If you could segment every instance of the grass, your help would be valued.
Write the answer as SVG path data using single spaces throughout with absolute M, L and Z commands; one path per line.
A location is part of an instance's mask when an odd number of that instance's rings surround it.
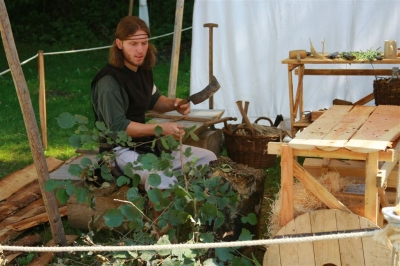
M 90 82 L 97 72 L 107 61 L 108 49 L 104 50 L 45 56 L 45 73 L 48 147 L 44 155 L 64 160 L 73 156 L 75 152 L 73 148 L 68 145 L 68 138 L 73 134 L 72 130 L 64 130 L 57 125 L 56 118 L 63 112 L 68 112 L 72 114 L 78 114 L 88 117 L 93 124 L 93 113 L 91 108 L 90 89 Z M 0 129 L 0 179 L 32 163 L 33 160 L 18 98 L 11 74 L 7 73 L 0 77 L 0 124 L 4 125 Z M 39 94 L 39 83 L 37 65 L 37 58 L 22 66 L 25 78 L 29 91 L 38 126 L 40 128 L 38 101 Z M 188 96 L 190 81 L 190 60 L 186 57 L 180 62 L 176 92 L 177 96 L 183 98 Z M 169 60 L 158 63 L 154 69 L 155 82 L 165 96 L 168 92 L 168 85 L 170 64 Z M 23 46 L 19 51 L 20 62 L 35 55 L 38 51 L 29 46 Z M 0 53 L 0 72 L 9 68 L 4 53 Z M 60 49 L 40 47 L 45 52 L 64 51 Z

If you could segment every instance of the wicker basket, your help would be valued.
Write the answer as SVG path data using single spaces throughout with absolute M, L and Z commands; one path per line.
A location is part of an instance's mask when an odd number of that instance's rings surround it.
M 274 164 L 277 156 L 275 155 L 268 154 L 268 142 L 277 142 L 282 139 L 285 132 L 275 127 L 272 127 L 272 122 L 269 118 L 261 117 L 255 121 L 255 124 L 262 119 L 268 120 L 271 124 L 271 126 L 264 126 L 271 129 L 271 133 L 266 135 L 252 135 L 250 130 L 245 124 L 233 125 L 229 125 L 229 127 L 224 127 L 222 131 L 224 135 L 227 152 L 228 157 L 237 163 L 244 164 L 254 168 L 261 169 L 272 167 Z M 239 129 L 243 129 L 250 134 L 238 134 Z
M 378 79 L 374 80 L 373 87 L 374 96 L 376 105 L 400 105 L 400 79 L 398 78 L 380 78 L 382 79 Z

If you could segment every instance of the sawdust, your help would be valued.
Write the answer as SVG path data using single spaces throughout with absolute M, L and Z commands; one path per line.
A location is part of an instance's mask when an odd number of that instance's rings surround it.
M 294 184 L 293 190 L 294 196 L 294 218 L 295 218 L 307 212 L 320 209 L 327 209 L 328 207 L 317 198 L 317 197 L 304 187 L 302 183 L 296 180 Z M 333 194 L 337 193 L 342 192 L 345 188 L 351 181 L 341 177 L 337 172 L 329 172 L 316 178 L 329 192 Z M 281 228 L 280 223 L 280 212 L 282 204 L 281 191 L 280 190 L 275 201 L 272 202 L 270 208 L 271 212 L 268 223 L 268 235 L 271 239 Z

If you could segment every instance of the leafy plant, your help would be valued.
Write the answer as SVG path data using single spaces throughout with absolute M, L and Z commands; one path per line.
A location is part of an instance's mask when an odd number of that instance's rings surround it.
M 378 58 L 381 57 L 381 52 L 379 52 L 380 47 L 374 50 L 371 48 L 366 51 L 358 51 L 342 52 L 340 56 L 341 56 L 341 58 L 353 60 L 369 61 L 371 63 Z
M 96 170 L 100 168 L 101 176 L 107 181 L 99 185 L 105 187 L 114 179 L 118 186 L 129 185 L 126 195 L 126 200 L 118 200 L 124 203 L 120 208 L 108 210 L 102 217 L 106 226 L 115 230 L 128 230 L 131 238 L 120 241 L 125 245 L 164 245 L 174 243 L 208 243 L 221 241 L 223 237 L 216 232 L 223 231 L 224 222 L 228 220 L 227 213 L 237 213 L 237 206 L 241 199 L 239 195 L 229 188 L 229 183 L 219 176 L 211 177 L 212 169 L 207 165 L 196 165 L 198 158 L 188 159 L 192 153 L 190 147 L 184 151 L 180 149 L 182 166 L 181 171 L 173 171 L 171 162 L 174 158 L 171 154 L 164 152 L 158 157 L 151 153 L 140 155 L 136 161 L 128 164 L 125 168 L 122 175 L 116 176 L 112 174 L 113 161 L 115 156 L 112 151 L 99 154 L 98 160 L 103 160 L 103 164 L 92 163 L 91 159 L 83 158 L 79 165 L 70 165 L 69 172 L 85 181 L 97 181 Z M 113 255 L 114 259 L 120 259 L 138 262 L 149 261 L 159 264 L 168 265 L 198 265 L 202 263 L 206 265 L 222 265 L 221 263 L 230 262 L 234 265 L 250 265 L 257 260 L 242 256 L 239 251 L 233 248 L 223 248 L 211 249 L 206 248 L 202 249 L 169 250 L 117 253 Z M 103 123 L 95 122 L 95 129 L 89 130 L 86 125 L 88 121 L 83 116 L 64 113 L 57 118 L 60 127 L 65 128 L 77 126 L 74 135 L 70 137 L 70 144 L 78 148 L 92 142 L 96 142 L 101 138 L 106 138 L 108 143 L 126 146 L 135 146 L 131 138 L 122 131 L 114 134 L 105 127 Z M 79 202 L 89 202 L 91 187 L 85 182 L 86 188 L 76 187 L 69 181 L 48 180 L 45 185 L 45 189 L 49 191 L 56 190 L 56 195 L 60 202 L 65 202 L 73 194 Z M 151 145 L 154 145 L 158 139 L 166 149 L 176 149 L 179 143 L 170 136 L 161 136 L 161 127 L 156 127 L 156 138 Z M 140 179 L 134 170 L 146 170 L 150 173 L 149 182 L 152 188 L 143 193 L 138 186 Z M 161 183 L 160 171 L 170 177 L 175 176 L 179 181 L 168 190 L 162 190 L 156 187 Z M 257 224 L 256 214 L 249 214 L 240 220 L 244 223 Z M 243 229 L 238 240 L 251 240 L 253 236 L 247 229 Z M 186 129 L 186 136 L 194 136 L 193 129 Z

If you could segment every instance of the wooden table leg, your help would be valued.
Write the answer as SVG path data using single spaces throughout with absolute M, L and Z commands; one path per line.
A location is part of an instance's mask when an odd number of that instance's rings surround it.
M 366 174 L 365 185 L 365 217 L 373 222 L 377 224 L 377 210 L 378 198 L 376 184 L 376 178 L 378 171 L 378 166 L 379 152 L 368 153 L 367 156 L 365 169 Z
M 282 201 L 280 213 L 280 220 L 281 226 L 285 226 L 289 221 L 293 220 L 294 216 L 294 205 L 293 188 L 294 184 L 293 161 L 293 151 L 291 147 L 286 144 L 282 144 L 281 149 L 281 199 Z

